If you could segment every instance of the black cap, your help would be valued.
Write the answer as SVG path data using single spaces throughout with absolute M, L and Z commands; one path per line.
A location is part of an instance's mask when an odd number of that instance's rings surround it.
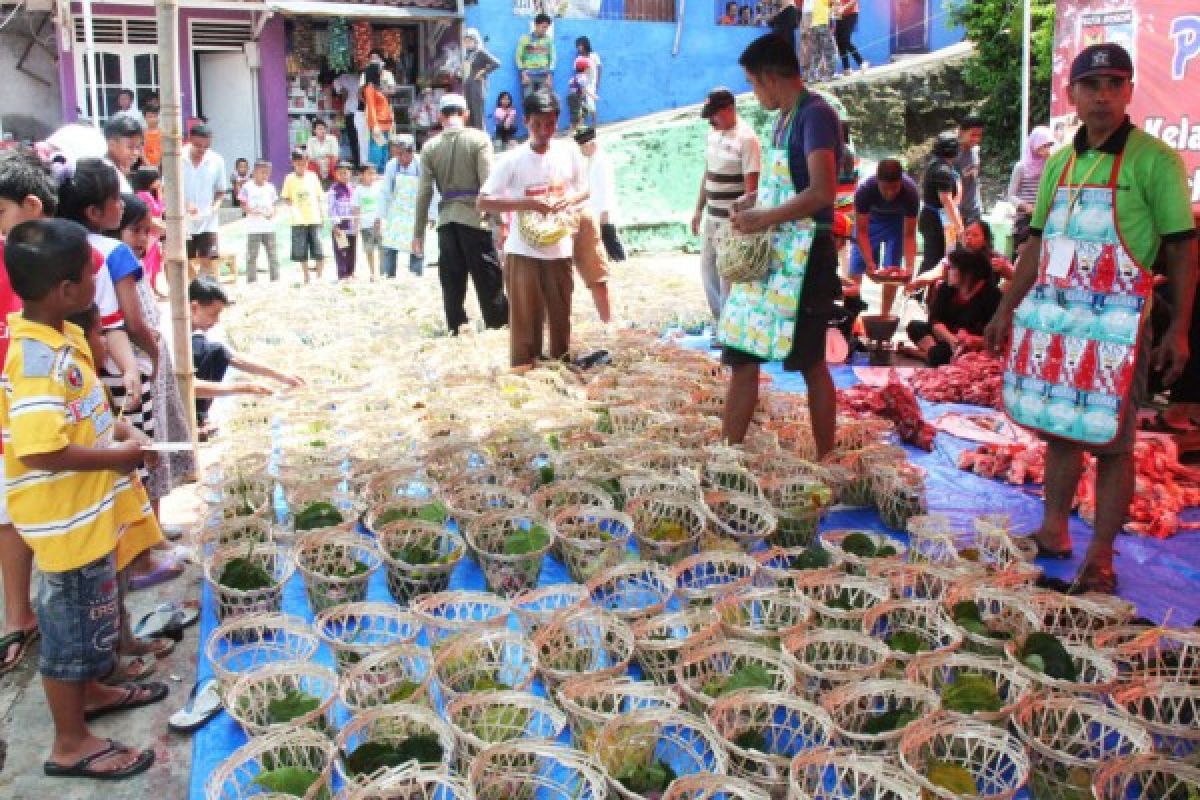
M 592 127 L 579 127 L 574 134 L 574 139 L 576 143 L 581 145 L 596 139 L 596 130 Z
M 1134 72 L 1133 62 L 1129 54 L 1121 45 L 1114 43 L 1104 43 L 1089 46 L 1077 55 L 1072 64 L 1070 72 L 1070 82 L 1073 83 L 1083 78 L 1095 75 L 1111 75 L 1132 79 Z
M 702 118 L 707 119 L 711 117 L 719 111 L 736 105 L 736 99 L 733 93 L 729 89 L 722 87 L 718 87 L 709 92 L 701 112 Z
M 935 156 L 946 158 L 956 158 L 960 152 L 960 144 L 958 136 L 954 131 L 944 131 L 936 136 L 932 149 L 932 151 Z
M 292 161 L 303 159 L 307 160 L 308 156 L 306 151 L 302 149 L 293 149 L 291 152 L 290 157 Z

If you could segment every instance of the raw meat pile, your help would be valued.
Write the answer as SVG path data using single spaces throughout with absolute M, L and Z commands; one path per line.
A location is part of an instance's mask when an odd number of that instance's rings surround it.
M 1002 409 L 1002 379 L 1004 360 L 982 350 L 962 353 L 949 364 L 935 368 L 913 370 L 909 382 L 920 397 L 930 402 L 944 402 L 965 403 Z
M 1200 529 L 1200 523 L 1179 521 L 1178 514 L 1187 507 L 1200 505 L 1200 470 L 1181 465 L 1173 442 L 1163 436 L 1145 436 L 1138 439 L 1134 452 L 1136 485 L 1126 528 L 1135 533 L 1156 538 L 1168 538 L 1182 529 Z M 959 467 L 985 477 L 1003 479 L 1013 484 L 1043 483 L 1045 444 L 1032 445 L 984 445 L 960 454 Z M 1073 506 L 1088 523 L 1094 522 L 1096 498 L 1095 493 L 1096 460 L 1087 454 L 1083 475 L 1077 488 Z
M 880 389 L 860 384 L 838 392 L 838 402 L 841 409 L 861 414 L 875 415 L 893 421 L 902 440 L 927 451 L 931 450 L 935 429 L 924 419 L 913 390 L 898 380 L 893 372 L 887 385 Z

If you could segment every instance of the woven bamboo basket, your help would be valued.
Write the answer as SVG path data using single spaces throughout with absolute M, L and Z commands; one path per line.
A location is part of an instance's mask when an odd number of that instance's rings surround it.
M 460 531 L 466 529 L 484 513 L 505 510 L 521 510 L 527 508 L 528 502 L 527 495 L 515 489 L 489 484 L 472 483 L 444 489 L 443 495 L 452 517 L 458 523 Z
M 751 670 L 763 674 L 770 684 L 760 687 L 782 692 L 791 692 L 795 684 L 795 672 L 792 664 L 778 651 L 746 642 L 731 640 L 716 640 L 683 652 L 675 673 L 675 684 L 693 713 L 701 714 L 708 710 L 714 702 L 734 690 L 725 688 L 727 683 L 735 679 L 739 673 L 745 675 Z
M 653 492 L 639 495 L 628 504 L 627 511 L 634 522 L 634 535 L 643 558 L 648 558 L 668 566 L 675 564 L 696 552 L 699 541 L 708 529 L 707 515 L 701 502 L 688 495 L 676 493 Z
M 567 721 L 565 713 L 548 700 L 525 692 L 511 691 L 488 691 L 463 694 L 448 703 L 444 714 L 458 741 L 458 764 L 460 772 L 467 772 L 482 750 L 494 744 L 516 740 L 554 743 L 566 728 Z
M 311 662 L 284 662 L 266 665 L 242 675 L 223 696 L 223 703 L 227 711 L 251 737 L 302 727 L 308 727 L 326 733 L 335 729 L 333 705 L 338 689 L 337 673 Z M 285 703 L 297 693 L 305 695 L 317 703 L 312 709 L 290 717 L 297 709 L 289 708 Z
M 678 693 L 668 686 L 642 681 L 636 681 L 626 676 L 602 677 L 583 675 L 565 680 L 553 694 L 559 706 L 566 712 L 574 746 L 585 753 L 593 753 L 598 732 L 608 720 L 615 716 L 646 709 L 677 709 L 681 705 Z
M 204 567 L 205 576 L 216 599 L 218 618 L 224 621 L 243 615 L 268 613 L 277 611 L 281 608 L 283 588 L 295 569 L 295 562 L 289 553 L 272 543 L 262 544 L 251 542 L 216 550 L 206 561 Z M 243 590 L 227 587 L 221 583 L 221 577 L 226 566 L 235 559 L 244 559 L 263 568 L 274 579 L 270 585 L 262 588 Z
M 311 480 L 305 479 L 297 486 L 285 486 L 287 509 L 284 515 L 284 526 L 287 531 L 301 537 L 307 534 L 340 530 L 353 530 L 359 516 L 363 510 L 358 500 L 353 496 L 347 483 L 342 479 L 323 479 Z M 318 503 L 328 503 L 336 508 L 342 518 L 341 522 L 329 526 L 308 528 L 296 518 L 309 506 Z
M 387 773 L 391 768 L 381 768 L 369 774 L 351 773 L 345 761 L 360 747 L 369 743 L 399 746 L 412 736 L 435 736 L 443 752 L 438 761 L 417 762 L 421 770 L 448 772 L 456 756 L 456 741 L 452 729 L 437 713 L 428 708 L 411 704 L 391 704 L 361 712 L 342 727 L 336 738 L 335 774 L 344 786 L 362 786 Z
M 677 776 L 705 773 L 724 775 L 728 773 L 728 758 L 722 740 L 704 719 L 676 710 L 653 709 L 638 711 L 612 717 L 604 726 L 597 737 L 595 756 L 608 775 L 610 791 L 624 800 L 642 800 L 642 796 L 625 787 L 621 780 L 623 770 L 653 765 L 658 762 L 668 765 Z
M 1121 688 L 1112 694 L 1112 702 L 1141 724 L 1153 737 L 1156 749 L 1180 760 L 1200 767 L 1200 686 L 1155 681 Z
M 1072 596 L 1052 591 L 1034 591 L 1027 595 L 1029 602 L 1041 617 L 1043 630 L 1068 641 L 1080 643 L 1091 642 L 1095 634 L 1107 627 L 1125 624 L 1137 613 L 1132 605 L 1118 598 L 1095 594 L 1078 596 Z
M 207 489 L 219 493 L 224 493 L 227 487 L 233 488 L 241 481 L 254 482 L 265 479 L 269 460 L 265 450 L 251 450 L 243 452 L 232 452 L 228 451 L 222 452 L 222 457 L 204 466 L 200 471 L 200 484 Z
M 1034 696 L 1021 706 L 1013 717 L 1015 729 L 1028 748 L 1031 766 L 1029 786 L 1033 800 L 1070 800 L 1090 796 L 1095 771 L 1113 759 L 1149 753 L 1153 750 L 1153 742 L 1149 734 L 1123 712 L 1108 708 L 1098 702 L 1073 696 L 1052 694 Z
M 214 768 L 205 784 L 205 800 L 249 800 L 253 798 L 275 798 L 289 795 L 270 793 L 260 781 L 268 781 L 267 774 L 286 768 L 298 768 L 310 773 L 313 781 L 303 796 L 303 800 L 325 800 L 331 796 L 331 779 L 334 757 L 334 745 L 326 736 L 311 729 L 301 728 L 252 739 Z
M 712 417 L 719 417 L 724 407 L 725 387 L 720 387 L 717 391 L 703 390 L 693 397 L 693 402 L 689 410 L 695 412 L 672 415 L 670 419 L 652 426 L 645 431 L 645 436 L 655 441 L 676 445 L 683 449 L 703 447 L 714 443 L 720 438 L 720 423 Z
M 707 719 L 724 743 L 729 756 L 731 775 L 748 780 L 775 799 L 786 795 L 789 766 L 793 758 L 804 751 L 830 746 L 835 737 L 835 727 L 827 712 L 817 706 L 790 693 L 758 689 L 746 689 L 718 698 L 708 710 Z
M 949 529 L 948 523 L 943 523 L 941 515 L 929 515 L 916 517 L 909 521 L 908 529 L 910 534 L 908 549 L 908 560 L 913 563 L 926 563 L 952 567 L 962 566 L 964 560 L 959 553 L 959 546 L 955 533 Z
M 896 757 L 896 748 L 905 729 L 921 718 L 937 712 L 940 708 L 940 698 L 932 689 L 905 680 L 870 680 L 861 682 L 845 684 L 832 690 L 821 700 L 821 706 L 829 713 L 837 730 L 839 739 L 860 752 L 875 754 L 893 761 Z M 865 729 L 882 715 L 893 710 L 907 711 L 914 715 L 913 719 L 890 730 L 871 732 Z
M 893 659 L 902 665 L 906 665 L 919 655 L 945 655 L 955 651 L 961 646 L 963 639 L 962 633 L 943 612 L 939 604 L 929 601 L 895 600 L 874 607 L 867 611 L 863 618 L 863 632 L 889 644 L 893 651 Z M 920 649 L 915 655 L 895 645 L 895 637 L 901 634 L 918 637 Z
M 1157 755 L 1139 755 L 1110 760 L 1100 767 L 1095 773 L 1092 789 L 1096 800 L 1187 800 L 1200 795 L 1200 767 Z
M 884 524 L 895 530 L 905 530 L 908 522 L 912 517 L 927 513 L 927 503 L 924 477 L 919 469 L 902 460 L 887 468 L 877 470 L 875 484 L 872 489 L 873 499 Z
M 425 451 L 423 460 L 430 475 L 441 482 L 464 474 L 472 470 L 480 469 L 491 465 L 491 459 L 484 446 L 472 438 L 463 436 L 457 437 L 452 436 L 433 441 L 438 443 Z
M 382 566 L 382 560 L 374 539 L 351 532 L 340 532 L 329 534 L 319 532 L 305 536 L 298 541 L 295 552 L 297 566 L 303 577 L 310 605 L 315 613 L 346 603 L 360 603 L 365 599 L 369 577 Z
M 320 641 L 307 622 L 298 617 L 279 613 L 261 613 L 238 616 L 222 622 L 212 633 L 205 644 L 205 655 L 212 667 L 222 692 L 228 691 L 237 679 L 254 670 L 276 663 L 300 663 L 312 661 L 320 646 Z
M 715 535 L 734 540 L 742 551 L 749 553 L 759 550 L 764 541 L 777 540 L 778 518 L 766 501 L 741 493 L 726 491 L 713 491 L 706 494 L 705 501 Z
M 900 563 L 904 561 L 907 550 L 904 544 L 896 540 L 889 535 L 866 530 L 838 529 L 821 532 L 821 540 L 826 547 L 838 553 L 848 573 L 861 576 L 869 574 L 869 567 L 878 562 Z M 841 546 L 846 538 L 853 534 L 860 534 L 868 538 L 872 546 L 877 550 L 891 548 L 885 555 L 866 556 L 847 551 Z
M 626 472 L 619 476 L 618 480 L 625 507 L 629 506 L 634 500 L 642 496 L 656 493 L 679 494 L 692 498 L 699 503 L 703 502 L 704 494 L 696 474 L 689 472 L 666 473 L 660 472 Z
M 921 800 L 921 788 L 897 766 L 879 757 L 866 755 L 848 748 L 820 748 L 801 753 L 793 759 L 789 772 L 789 800 Z
M 948 592 L 968 579 L 966 573 L 954 567 L 920 563 L 899 563 L 886 559 L 872 559 L 865 565 L 868 576 L 885 580 L 890 586 L 893 596 L 899 599 L 939 602 L 943 601 Z
M 744 591 L 722 599 L 715 607 L 724 635 L 730 638 L 748 641 L 777 650 L 784 632 L 802 631 L 809 623 L 812 615 L 811 607 L 804 598 L 784 589 L 774 588 L 758 588 Z
M 1094 636 L 1093 645 L 1116 663 L 1123 677 L 1133 681 L 1162 681 L 1200 685 L 1200 631 L 1176 628 L 1123 625 L 1103 629 Z
M 477 633 L 483 630 L 505 628 L 512 606 L 504 599 L 492 594 L 483 592 L 451 590 L 422 596 L 412 603 L 411 608 L 424 630 L 428 644 L 435 651 L 452 639 L 464 633 Z
M 395 466 L 370 476 L 364 487 L 365 500 L 372 506 L 386 505 L 396 501 L 414 500 L 419 501 L 438 496 L 438 487 L 436 481 L 426 475 L 422 466 L 418 462 L 414 461 L 404 466 Z
M 662 796 L 662 800 L 771 800 L 770 796 L 753 783 L 735 777 L 715 775 L 704 773 L 697 773 L 676 779 Z
M 610 676 L 622 674 L 634 656 L 634 634 L 627 624 L 615 615 L 598 608 L 582 607 L 558 615 L 540 629 L 533 639 L 533 646 L 537 654 L 537 667 L 544 684 L 549 688 L 577 675 Z
M 1003 726 L 1023 701 L 1029 697 L 1033 690 L 1033 684 L 1019 673 L 1007 662 L 998 658 L 960 652 L 937 655 L 925 654 L 909 662 L 905 674 L 907 680 L 927 687 L 936 692 L 942 699 L 941 709 L 943 714 L 951 718 L 995 724 Z M 943 696 L 947 688 L 955 683 L 961 675 L 982 676 L 993 682 L 1002 706 L 993 712 L 980 710 L 968 713 L 948 708 Z
M 684 651 L 709 643 L 721 636 L 720 620 L 712 608 L 691 608 L 686 610 L 658 615 L 637 621 L 632 625 L 635 641 L 635 654 L 645 676 L 662 685 L 671 685 L 674 679 L 675 669 Z
M 908 726 L 901 738 L 899 746 L 900 764 L 909 777 L 921 786 L 923 797 L 939 800 L 1012 800 L 1028 780 L 1030 764 L 1021 741 L 1003 729 L 983 723 L 959 719 L 933 717 Z M 961 793 L 944 788 L 929 780 L 928 773 L 932 764 L 950 765 L 965 771 L 973 780 L 976 791 Z
M 526 591 L 512 598 L 512 606 L 518 622 L 526 636 L 531 637 L 545 624 L 559 613 L 586 605 L 590 602 L 587 587 L 579 584 L 565 583 L 551 585 Z
M 449 516 L 449 510 L 436 497 L 392 497 L 384 501 L 372 503 L 365 514 L 363 520 L 365 527 L 377 535 L 382 528 L 394 523 L 413 521 L 423 521 L 441 526 L 445 524 Z
M 613 500 L 609 494 L 593 484 L 584 481 L 568 480 L 557 480 L 538 489 L 531 497 L 529 502 L 531 511 L 552 520 L 561 509 L 571 507 L 591 507 L 608 510 L 613 508 Z
M 967 582 L 952 587 L 944 599 L 944 607 L 948 615 L 964 637 L 963 650 L 989 656 L 1001 655 L 1008 639 L 1025 637 L 1030 633 L 1041 630 L 1041 621 L 1038 614 L 1022 595 L 1014 591 Z M 955 609 L 959 603 L 974 603 L 982 622 L 988 630 L 988 635 L 968 629 L 954 620 Z
M 414 762 L 399 768 L 395 768 L 355 789 L 350 789 L 338 796 L 338 800 L 474 800 L 474 794 L 465 780 L 435 771 L 419 769 Z
M 655 409 L 638 406 L 630 405 L 628 406 L 613 406 L 608 409 L 608 416 L 611 426 L 611 433 L 620 436 L 629 436 L 642 433 L 654 426 L 666 421 L 669 417 L 665 412 Z
M 678 447 L 673 440 L 669 440 L 662 445 L 646 443 L 650 446 L 636 450 L 631 455 L 628 464 L 638 472 L 666 475 L 695 474 L 703 457 L 703 453 L 697 450 Z M 665 423 L 646 432 L 649 435 L 660 430 L 670 423 Z
M 764 499 L 769 503 L 776 521 L 776 528 L 768 538 L 772 545 L 783 547 L 807 547 L 815 540 L 819 523 L 826 510 L 832 502 L 833 494 L 829 487 L 810 473 L 789 474 L 770 474 L 760 478 Z
M 374 602 L 356 602 L 331 607 L 317 614 L 312 627 L 333 653 L 339 673 L 343 674 L 372 654 L 394 646 L 414 642 L 422 629 L 415 616 L 410 612 L 390 603 Z
M 470 767 L 470 782 L 476 800 L 515 800 L 526 798 L 541 800 L 605 800 L 607 796 L 605 775 L 599 765 L 579 752 L 566 747 L 535 741 L 515 740 L 490 746 L 481 752 Z
M 552 523 L 539 516 L 523 511 L 497 511 L 484 514 L 467 525 L 466 540 L 474 552 L 482 570 L 489 590 L 505 596 L 512 596 L 531 589 L 537 586 L 545 555 L 550 549 L 555 538 L 555 531 Z M 544 533 L 544 541 L 535 549 L 510 553 L 511 543 L 540 529 Z
M 274 542 L 274 530 L 268 519 L 260 516 L 246 516 L 218 520 L 213 524 L 204 526 L 194 533 L 193 540 L 199 552 L 209 557 L 218 550 L 250 543 L 272 546 Z
M 809 601 L 814 611 L 814 625 L 850 630 L 861 630 L 864 615 L 872 608 L 890 600 L 890 588 L 881 580 L 842 574 L 838 575 L 818 574 L 798 576 L 793 579 L 794 588 Z
M 428 686 L 433 674 L 433 660 L 429 649 L 410 643 L 391 646 L 367 656 L 342 676 L 339 687 L 339 701 L 352 715 L 382 706 L 396 703 L 429 704 Z
M 757 478 L 753 472 L 737 462 L 720 460 L 710 460 L 704 464 L 701 475 L 702 485 L 706 490 L 742 494 L 757 498 L 763 498 L 762 489 Z
M 651 617 L 662 612 L 673 597 L 675 590 L 674 576 L 669 569 L 655 562 L 643 561 L 631 561 L 622 563 L 594 576 L 587 585 L 591 605 L 608 612 L 630 623 Z
M 804 561 L 808 546 L 787 548 L 773 547 L 756 555 L 760 565 L 759 584 L 766 587 L 792 588 L 794 581 L 821 576 L 833 578 L 845 575 L 838 554 L 826 548 L 822 548 L 828 556 L 829 566 L 809 568 Z
M 586 583 L 599 574 L 619 564 L 625 559 L 633 526 L 632 518 L 622 512 L 593 506 L 574 505 L 560 508 L 553 518 L 558 537 L 559 552 L 572 580 Z
M 1064 645 L 1077 669 L 1078 681 L 1072 682 L 1055 678 L 1030 668 L 1017 656 L 1023 639 L 1017 639 L 1007 643 L 1004 650 L 1005 656 L 1019 674 L 1031 682 L 1037 690 L 1049 691 L 1086 698 L 1102 699 L 1118 686 L 1119 675 L 1116 665 L 1108 658 L 1090 647 L 1068 643 Z
M 437 652 L 434 664 L 434 674 L 443 705 L 466 693 L 493 690 L 527 691 L 534 678 L 539 665 L 537 651 L 529 639 L 519 632 L 507 628 L 486 630 L 457 638 Z
M 741 552 L 709 551 L 691 556 L 676 564 L 672 570 L 676 587 L 675 594 L 688 606 L 710 607 L 719 600 L 739 593 L 752 585 L 759 563 L 752 557 Z
M 384 525 L 376 531 L 376 539 L 384 565 L 389 590 L 394 600 L 402 605 L 408 605 L 421 596 L 443 592 L 448 589 L 452 573 L 466 554 L 466 545 L 461 536 L 436 523 L 419 520 L 405 520 Z
M 892 651 L 886 644 L 857 632 L 835 629 L 818 628 L 785 633 L 781 646 L 782 652 L 789 658 L 796 676 L 798 693 L 811 700 L 818 700 L 833 688 L 849 683 L 875 679 L 891 664 Z
M 210 490 L 206 498 L 208 507 L 206 518 L 209 524 L 216 524 L 222 521 L 256 517 L 268 518 L 273 510 L 274 488 L 274 481 L 264 473 L 239 474 Z

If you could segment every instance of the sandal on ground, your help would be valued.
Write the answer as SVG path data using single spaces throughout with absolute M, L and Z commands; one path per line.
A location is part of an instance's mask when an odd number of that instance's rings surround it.
M 135 637 L 132 643 L 145 651 L 139 655 L 148 655 L 158 660 L 166 658 L 174 651 L 175 645 L 175 641 L 167 637 Z
M 1035 537 L 1031 536 L 1030 538 L 1036 546 L 1036 557 L 1057 560 L 1070 560 L 1073 556 L 1073 552 L 1070 548 L 1063 550 L 1059 550 L 1048 547 L 1044 545 Z
M 154 638 L 165 637 L 177 642 L 182 641 L 185 629 L 194 625 L 199 619 L 198 603 L 188 602 L 183 604 L 163 603 L 141 617 L 133 628 L 134 635 L 143 638 Z
M 157 682 L 149 683 L 127 683 L 120 686 L 126 694 L 119 701 L 94 709 L 86 711 L 84 715 L 86 721 L 91 721 L 107 715 L 143 707 L 160 702 L 168 696 L 169 688 L 166 684 Z
M 1083 567 L 1073 583 L 1069 593 L 1075 595 L 1095 593 L 1099 594 L 1112 595 L 1116 594 L 1118 583 L 1117 576 L 1112 566 L 1097 567 L 1089 565 Z
M 129 590 L 136 591 L 147 589 L 174 579 L 183 574 L 185 566 L 176 558 L 172 557 L 162 562 L 158 562 L 150 572 L 131 575 L 129 582 Z
M 185 707 L 171 715 L 168 721 L 168 728 L 175 733 L 192 733 L 205 725 L 223 709 L 216 679 L 211 679 L 195 684 Z
M 155 762 L 155 752 L 149 749 L 141 751 L 136 760 L 123 768 L 112 770 L 95 769 L 91 766 L 96 762 L 113 755 L 123 753 L 132 753 L 133 749 L 108 738 L 107 746 L 69 766 L 65 766 L 49 761 L 43 762 L 44 775 L 51 777 L 74 777 L 105 781 L 119 781 L 135 776 L 147 770 Z
M 0 638 L 0 653 L 10 657 L 0 661 L 0 675 L 5 674 L 20 665 L 30 648 L 40 636 L 39 628 L 35 627 L 30 629 L 14 631 Z
M 140 681 L 154 673 L 157 665 L 157 659 L 151 654 L 118 656 L 113 670 L 99 682 L 111 686 L 123 686 L 132 682 Z

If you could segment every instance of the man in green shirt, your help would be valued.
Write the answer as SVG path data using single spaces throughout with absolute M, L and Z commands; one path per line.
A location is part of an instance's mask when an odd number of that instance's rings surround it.
M 500 263 L 491 230 L 476 207 L 479 190 L 491 172 L 493 149 L 490 138 L 484 131 L 467 126 L 467 102 L 461 95 L 446 94 L 440 100 L 439 117 L 443 131 L 425 144 L 420 153 L 420 171 L 412 254 L 423 256 L 423 238 L 435 186 L 440 195 L 437 219 L 439 253 L 438 266 L 448 329 L 455 336 L 468 321 L 464 306 L 468 277 L 473 281 L 484 322 L 488 328 L 502 328 L 508 323 L 508 305 Z
M 523 98 L 543 89 L 553 92 L 553 74 L 556 58 L 554 40 L 548 33 L 552 22 L 551 16 L 540 12 L 535 18 L 532 32 L 524 34 L 519 38 L 516 50 L 515 61 L 520 74 Z
M 1045 270 L 1044 282 L 1084 273 L 1109 301 L 1122 294 L 1146 296 L 1150 268 L 1161 248 L 1172 297 L 1172 321 L 1159 347 L 1149 354 L 1148 333 L 1143 327 L 1141 354 L 1122 405 L 1123 417 L 1113 442 L 1097 447 L 1054 436 L 1047 439 L 1044 519 L 1034 537 L 1040 556 L 1066 559 L 1072 555 L 1068 522 L 1086 451 L 1097 456 L 1094 534 L 1074 583 L 1075 590 L 1114 593 L 1117 581 L 1113 563 L 1113 544 L 1124 523 L 1134 491 L 1133 447 L 1136 435 L 1136 402 L 1145 391 L 1148 363 L 1161 370 L 1166 384 L 1174 382 L 1183 371 L 1189 356 L 1188 334 L 1195 288 L 1196 241 L 1185 171 L 1180 157 L 1162 142 L 1133 127 L 1126 113 L 1133 93 L 1133 65 L 1127 51 L 1112 43 L 1090 46 L 1077 56 L 1071 67 L 1068 96 L 1083 124 L 1072 144 L 1052 156 L 1045 168 L 1031 225 L 1030 245 L 1022 248 L 1014 278 L 985 334 L 991 348 L 999 350 L 1012 334 L 1014 312 Z M 1137 262 L 1130 270 L 1086 259 L 1088 238 L 1093 229 L 1109 229 L 1115 223 L 1124 265 Z M 1085 190 L 1111 204 L 1111 210 L 1078 202 Z

